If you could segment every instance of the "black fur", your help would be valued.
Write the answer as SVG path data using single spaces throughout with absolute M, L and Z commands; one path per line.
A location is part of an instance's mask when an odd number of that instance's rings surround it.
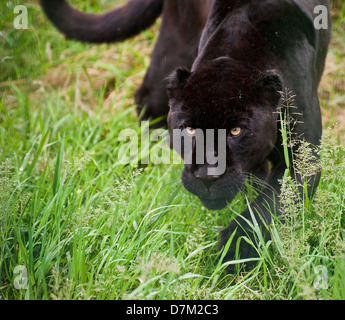
M 269 223 L 271 219 L 270 212 L 280 213 L 278 200 L 279 192 L 279 181 L 286 170 L 280 134 L 277 110 L 281 100 L 278 91 L 288 87 L 296 96 L 295 101 L 298 123 L 294 128 L 296 135 L 300 136 L 313 145 L 318 145 L 321 137 L 321 116 L 317 92 L 323 69 L 330 39 L 330 26 L 325 30 L 315 30 L 313 23 L 313 10 L 316 5 L 330 6 L 327 0 L 163 0 L 132 0 L 125 6 L 100 16 L 86 15 L 71 9 L 64 1 L 40 0 L 50 18 L 67 36 L 86 41 L 96 42 L 121 40 L 138 32 L 152 23 L 162 9 L 162 25 L 156 46 L 152 55 L 152 61 L 143 83 L 136 93 L 136 101 L 141 107 L 147 106 L 146 118 L 154 118 L 169 114 L 168 124 L 170 130 L 188 127 L 203 129 L 227 129 L 226 172 L 219 176 L 208 176 L 207 171 L 211 164 L 186 164 L 182 174 L 182 181 L 187 190 L 198 196 L 207 208 L 216 210 L 225 207 L 243 187 L 247 176 L 250 172 L 267 183 L 260 194 L 251 205 L 253 211 L 260 226 L 265 230 L 265 222 Z M 226 256 L 227 260 L 234 259 L 236 240 L 245 235 L 255 240 L 246 221 L 251 221 L 251 215 L 248 209 L 221 232 L 220 249 L 224 247 L 232 233 L 237 233 Z M 241 259 L 255 256 L 254 249 L 242 240 L 240 252 Z M 320 176 L 316 174 L 310 181 L 309 195 L 313 195 Z M 243 128 L 240 136 L 234 136 L 229 133 L 233 127 Z M 169 74 L 167 92 L 163 81 Z M 116 22 L 121 26 L 117 32 Z
M 188 77 L 186 70 L 176 72 L 170 76 L 168 88 L 170 104 L 169 129 L 188 127 L 207 129 L 226 129 L 228 133 L 227 144 L 226 172 L 216 179 L 206 178 L 208 163 L 201 165 L 185 165 L 182 175 L 182 181 L 187 190 L 198 196 L 204 205 L 210 209 L 222 209 L 243 187 L 249 172 L 266 181 L 261 192 L 251 205 L 252 211 L 248 208 L 221 233 L 220 249 L 224 247 L 232 234 L 237 232 L 225 259 L 230 260 L 234 258 L 237 240 L 243 236 L 249 236 L 255 243 L 255 238 L 247 222 L 253 223 L 252 213 L 264 232 L 271 219 L 271 211 L 279 216 L 279 181 L 283 176 L 286 169 L 279 130 L 280 125 L 277 110 L 280 105 L 280 96 L 278 92 L 287 87 L 296 95 L 295 101 L 298 124 L 294 127 L 295 133 L 313 145 L 318 145 L 321 137 L 321 116 L 317 92 L 330 39 L 330 25 L 328 30 L 316 30 L 313 25 L 312 9 L 318 4 L 328 5 L 328 1 L 304 0 L 297 1 L 281 0 L 220 0 L 215 2 L 199 45 L 199 53 Z M 240 248 L 240 258 L 248 258 L 256 255 L 254 248 L 242 240 Z M 319 181 L 319 173 L 310 179 L 309 196 L 312 196 Z M 235 127 L 242 127 L 242 133 L 238 136 L 231 136 L 230 130 Z M 200 177 L 200 172 L 204 172 L 204 176 Z M 272 168 L 269 172 L 269 161 Z
M 133 36 L 153 24 L 162 11 L 163 4 L 163 0 L 131 0 L 124 6 L 102 14 L 90 14 L 81 12 L 73 8 L 64 0 L 41 0 L 41 5 L 48 17 L 55 25 L 67 38 L 94 43 L 111 42 L 121 41 Z

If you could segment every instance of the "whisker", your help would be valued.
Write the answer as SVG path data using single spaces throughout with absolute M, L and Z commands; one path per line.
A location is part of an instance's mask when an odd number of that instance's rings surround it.
M 251 173 L 243 172 L 243 173 L 245 176 L 245 181 L 248 182 L 253 182 L 257 185 L 259 185 L 274 192 L 276 192 L 276 190 L 266 181 L 259 178 Z
M 162 186 L 162 188 L 164 188 L 181 180 L 179 179 L 181 178 L 178 178 Z
M 264 192 L 265 188 L 266 190 L 270 190 L 273 194 L 277 194 L 277 191 L 270 185 L 266 182 L 259 178 L 252 175 L 247 174 L 244 180 L 251 183 L 251 187 L 256 191 L 259 193 L 257 194 L 263 196 L 267 199 L 268 199 L 273 202 L 275 199 L 271 196 L 268 195 L 267 192 Z M 260 188 L 256 186 L 260 184 L 257 182 L 261 182 Z M 243 190 L 241 190 L 242 195 L 243 194 Z M 255 186 L 253 183 L 253 182 L 256 184 Z

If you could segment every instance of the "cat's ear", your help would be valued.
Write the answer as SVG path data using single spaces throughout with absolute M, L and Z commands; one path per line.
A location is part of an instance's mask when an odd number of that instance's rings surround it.
M 269 70 L 265 72 L 259 77 L 259 78 L 256 83 L 256 88 L 260 90 L 260 92 L 264 94 L 265 97 L 270 99 L 271 101 L 272 99 L 274 103 L 278 103 L 278 102 L 281 96 L 280 93 L 282 90 L 282 81 L 280 76 L 277 70 Z
M 191 74 L 191 72 L 187 69 L 183 67 L 180 67 L 175 70 L 171 75 L 167 77 L 167 91 L 170 98 L 171 98 L 176 95 L 176 92 L 182 89 L 185 85 L 187 81 Z

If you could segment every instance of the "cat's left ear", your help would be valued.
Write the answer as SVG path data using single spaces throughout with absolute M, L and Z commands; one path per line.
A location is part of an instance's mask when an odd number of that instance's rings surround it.
M 269 70 L 265 72 L 259 77 L 259 78 L 256 83 L 256 87 L 263 93 L 266 98 L 268 98 L 276 103 L 278 103 L 279 100 L 281 96 L 279 92 L 282 91 L 283 86 L 282 85 L 282 81 L 280 76 L 277 70 Z
M 191 74 L 191 72 L 187 69 L 183 67 L 179 67 L 181 68 L 176 69 L 171 75 L 167 77 L 167 91 L 170 99 L 171 98 L 175 96 L 177 91 L 181 90 L 185 85 L 187 81 Z

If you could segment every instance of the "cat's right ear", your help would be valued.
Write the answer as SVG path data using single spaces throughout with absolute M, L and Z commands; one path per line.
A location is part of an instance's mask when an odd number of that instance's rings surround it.
M 178 92 L 182 89 L 183 89 L 186 84 L 189 77 L 190 77 L 191 73 L 187 68 L 181 67 L 176 69 L 173 73 L 166 78 L 167 84 L 167 93 L 168 91 L 169 98 L 175 97 L 177 92 Z

